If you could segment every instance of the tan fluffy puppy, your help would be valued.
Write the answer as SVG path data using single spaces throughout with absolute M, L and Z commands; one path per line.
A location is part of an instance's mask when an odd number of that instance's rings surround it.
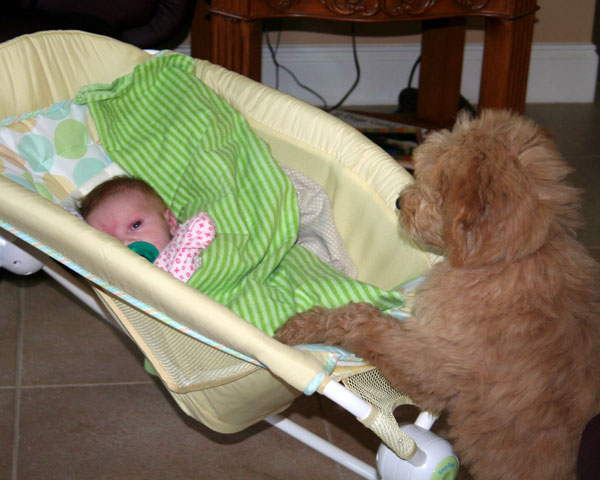
M 401 227 L 419 242 L 444 252 L 445 260 L 435 265 L 417 294 L 414 317 L 403 321 L 386 316 L 368 304 L 353 304 L 331 311 L 319 307 L 291 318 L 276 334 L 281 341 L 292 344 L 321 341 L 342 346 L 373 363 L 395 387 L 408 393 L 420 407 L 438 414 L 447 413 L 449 437 L 461 459 L 477 479 L 574 479 L 578 444 L 586 422 L 600 410 L 600 303 L 598 266 L 577 239 L 574 230 L 579 224 L 579 194 L 564 181 L 570 170 L 546 132 L 530 120 L 507 112 L 486 110 L 477 120 L 461 116 L 453 129 L 431 134 L 415 152 L 416 183 L 403 191 L 399 200 Z

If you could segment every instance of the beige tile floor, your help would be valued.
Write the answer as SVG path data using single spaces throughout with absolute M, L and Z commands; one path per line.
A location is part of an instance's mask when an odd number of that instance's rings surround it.
M 198 479 L 353 479 L 357 476 L 279 431 L 262 423 L 236 435 L 223 435 L 212 432 L 180 411 L 160 384 L 142 369 L 142 356 L 125 336 L 83 306 L 61 287 L 42 274 L 26 277 L 17 277 L 0 270 L 0 478 L 13 480 Z M 551 130 L 567 159 L 576 169 L 573 182 L 586 189 L 583 207 L 588 224 L 580 232 L 582 241 L 600 259 L 600 108 L 594 104 L 577 105 L 530 105 L 526 112 Z M 288 414 L 292 419 L 368 462 L 372 462 L 378 443 L 375 437 L 334 404 L 317 397 L 299 398 Z M 463 470 L 461 478 L 470 478 Z

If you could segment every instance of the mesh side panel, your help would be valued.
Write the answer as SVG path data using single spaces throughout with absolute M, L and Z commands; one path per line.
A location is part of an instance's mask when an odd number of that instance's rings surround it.
M 219 350 L 172 328 L 164 324 L 123 302 L 111 296 L 111 299 L 128 321 L 138 337 L 143 341 L 155 358 L 151 360 L 155 367 L 159 372 L 163 380 L 171 390 L 181 393 L 226 383 L 254 371 L 258 367 Z M 127 325 L 123 326 L 128 330 Z
M 394 409 L 400 404 L 413 404 L 408 396 L 397 391 L 389 383 L 377 370 L 373 369 L 347 378 L 343 380 L 344 385 L 355 394 L 374 407 L 377 411 L 361 422 L 379 436 L 386 445 L 400 457 L 405 459 L 413 456 L 416 450 L 415 442 L 405 433 L 400 429 L 393 413 Z

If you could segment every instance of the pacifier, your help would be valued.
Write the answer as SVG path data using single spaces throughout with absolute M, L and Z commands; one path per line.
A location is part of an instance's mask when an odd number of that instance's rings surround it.
M 155 261 L 159 254 L 158 250 L 155 246 L 150 243 L 143 241 L 137 241 L 127 245 L 129 249 L 143 257 L 152 263 Z

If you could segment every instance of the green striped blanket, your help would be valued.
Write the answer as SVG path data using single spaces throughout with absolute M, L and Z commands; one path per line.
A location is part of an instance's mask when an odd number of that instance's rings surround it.
M 367 301 L 386 311 L 403 304 L 401 293 L 383 291 L 373 286 L 347 278 L 295 243 L 298 235 L 299 213 L 294 190 L 289 180 L 271 156 L 268 147 L 250 128 L 242 117 L 194 75 L 195 65 L 192 59 L 183 55 L 167 55 L 153 58 L 137 66 L 133 73 L 118 79 L 110 85 L 89 85 L 79 92 L 76 102 L 88 105 L 107 154 L 126 171 L 148 181 L 161 195 L 180 220 L 184 221 L 201 210 L 209 213 L 217 225 L 218 236 L 203 253 L 203 265 L 187 283 L 226 306 L 270 335 L 291 315 L 317 305 L 331 308 L 352 301 Z

